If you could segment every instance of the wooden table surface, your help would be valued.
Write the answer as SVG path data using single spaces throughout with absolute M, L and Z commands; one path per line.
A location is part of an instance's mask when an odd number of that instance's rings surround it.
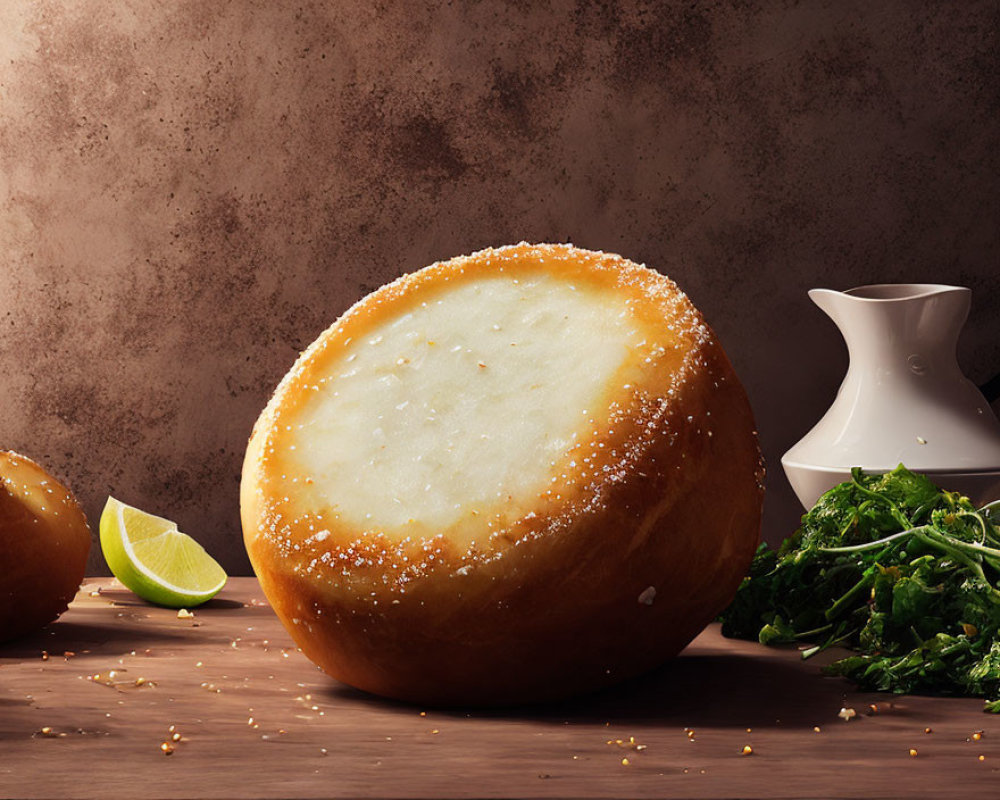
M 63 618 L 31 637 L 0 646 L 0 797 L 188 798 L 351 797 L 943 797 L 981 789 L 995 797 L 1000 786 L 1000 718 L 982 713 L 980 700 L 882 696 L 855 692 L 842 680 L 822 677 L 815 662 L 802 662 L 796 652 L 723 639 L 713 625 L 678 658 L 654 674 L 616 689 L 560 705 L 502 711 L 425 709 L 373 698 L 330 680 L 298 652 L 267 605 L 254 578 L 237 578 L 191 618 L 143 603 L 109 579 L 89 579 Z M 844 706 L 858 714 L 847 722 L 837 715 Z M 169 756 L 160 747 L 180 733 Z

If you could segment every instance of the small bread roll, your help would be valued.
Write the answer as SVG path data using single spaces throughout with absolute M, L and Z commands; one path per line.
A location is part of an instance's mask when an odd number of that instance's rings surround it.
M 31 459 L 10 451 L 0 451 L 0 641 L 9 640 L 43 627 L 65 611 L 78 590 L 83 579 L 91 542 L 91 534 L 82 510 L 71 491 Z
M 761 461 L 748 400 L 714 335 L 685 295 L 666 277 L 617 256 L 559 245 L 520 244 L 435 264 L 381 288 L 357 303 L 314 342 L 286 375 L 255 426 L 245 458 L 241 490 L 242 523 L 248 553 L 268 599 L 302 651 L 334 678 L 376 694 L 426 704 L 497 705 L 549 700 L 596 688 L 642 673 L 679 652 L 731 600 L 758 543 L 762 497 Z

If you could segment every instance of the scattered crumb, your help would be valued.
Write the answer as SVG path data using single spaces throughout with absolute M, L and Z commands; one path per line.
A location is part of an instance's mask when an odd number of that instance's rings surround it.
M 641 752 L 647 749 L 647 745 L 641 744 L 638 742 L 634 736 L 630 736 L 628 740 L 619 739 L 607 740 L 606 744 L 615 746 L 626 749 L 631 749 L 637 752 Z

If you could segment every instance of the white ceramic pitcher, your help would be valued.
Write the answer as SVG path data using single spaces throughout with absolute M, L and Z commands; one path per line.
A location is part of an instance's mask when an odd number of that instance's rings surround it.
M 850 477 L 850 467 L 859 466 L 868 471 L 889 471 L 901 462 L 911 470 L 928 474 L 941 488 L 962 492 L 978 503 L 1000 498 L 1000 424 L 982 393 L 962 374 L 956 359 L 956 343 L 970 307 L 971 291 L 963 287 L 933 284 L 882 284 L 859 287 L 843 292 L 813 288 L 808 295 L 836 323 L 848 346 L 850 365 L 833 405 L 811 431 L 782 457 L 782 466 L 800 501 L 809 509 L 823 492 Z

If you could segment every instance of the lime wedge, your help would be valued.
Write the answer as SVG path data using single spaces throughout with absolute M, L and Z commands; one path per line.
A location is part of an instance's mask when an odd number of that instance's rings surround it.
M 178 530 L 176 523 L 147 513 L 109 497 L 100 519 L 100 538 L 103 554 L 112 572 L 119 581 L 141 598 L 160 605 L 176 608 L 192 607 L 208 601 L 223 588 L 227 579 L 225 571 L 194 539 Z

